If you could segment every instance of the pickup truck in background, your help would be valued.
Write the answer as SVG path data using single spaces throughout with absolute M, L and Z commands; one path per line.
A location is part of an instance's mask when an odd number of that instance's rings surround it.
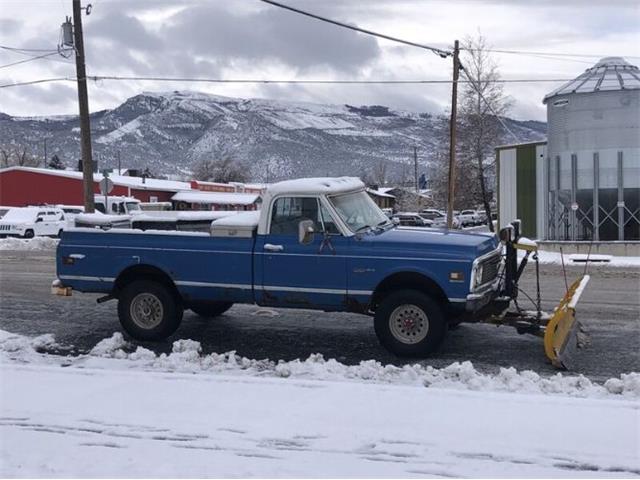
M 166 339 L 179 328 L 185 308 L 208 318 L 222 314 L 237 302 L 273 307 L 355 312 L 372 316 L 376 333 L 383 346 L 398 355 L 422 357 L 434 351 L 443 340 L 450 324 L 481 318 L 497 305 L 504 309 L 510 302 L 500 290 L 500 271 L 502 263 L 502 245 L 496 235 L 396 226 L 376 205 L 366 192 L 364 184 L 358 178 L 342 177 L 292 180 L 271 185 L 264 195 L 261 211 L 242 213 L 213 221 L 210 233 L 75 229 L 65 232 L 57 249 L 57 279 L 54 283 L 56 291 L 69 293 L 73 290 L 103 294 L 99 302 L 117 298 L 119 319 L 124 330 L 135 339 L 151 341 Z

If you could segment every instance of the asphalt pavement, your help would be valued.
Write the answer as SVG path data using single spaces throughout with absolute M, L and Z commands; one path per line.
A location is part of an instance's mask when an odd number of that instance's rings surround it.
M 420 360 L 399 358 L 389 353 L 380 346 L 374 333 L 372 318 L 362 315 L 301 310 L 265 309 L 250 305 L 237 305 L 216 319 L 203 319 L 189 311 L 185 312 L 183 322 L 176 334 L 165 342 L 140 344 L 157 352 L 170 352 L 173 340 L 187 338 L 201 342 L 205 353 L 234 351 L 249 358 L 279 360 L 306 359 L 311 353 L 319 353 L 347 364 L 353 364 L 372 359 L 397 365 L 414 362 L 441 368 L 453 362 L 471 361 L 480 371 L 495 372 L 500 367 L 512 366 L 520 370 L 532 370 L 545 376 L 556 372 L 546 359 L 541 339 L 530 335 L 519 335 L 513 328 L 476 324 L 464 324 L 449 333 L 440 351 L 428 359 Z M 97 305 L 96 295 L 76 293 L 70 297 L 60 297 L 49 294 L 51 282 L 55 277 L 55 252 L 0 251 L 0 329 L 26 335 L 53 333 L 60 344 L 73 347 L 72 353 L 85 353 L 102 339 L 120 330 L 115 301 Z M 578 306 L 578 317 L 591 335 L 591 344 L 577 353 L 574 371 L 597 381 L 640 369 L 640 268 L 615 268 L 605 265 L 589 266 L 591 281 Z M 541 265 L 540 277 L 544 309 L 553 309 L 565 291 L 565 278 L 559 265 Z M 530 265 L 521 282 L 522 288 L 532 296 L 536 294 L 534 268 Z M 578 278 L 585 266 L 569 266 L 567 270 L 567 281 Z M 531 309 L 533 305 L 522 295 L 519 303 L 524 309 Z

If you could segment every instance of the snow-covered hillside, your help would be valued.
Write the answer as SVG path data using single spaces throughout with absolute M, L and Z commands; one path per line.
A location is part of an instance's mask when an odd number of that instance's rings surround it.
M 389 162 L 389 170 L 398 172 L 405 163 L 412 161 L 413 145 L 418 146 L 422 164 L 426 166 L 440 144 L 446 140 L 438 129 L 437 119 L 431 115 L 392 110 L 383 106 L 324 105 L 308 103 L 255 99 L 230 98 L 190 91 L 176 91 L 161 93 L 146 92 L 130 98 L 117 108 L 92 114 L 92 130 L 95 155 L 101 167 L 114 167 L 119 151 L 124 167 L 150 167 L 153 172 L 169 174 L 187 169 L 197 159 L 227 156 L 246 162 L 252 169 L 252 176 L 258 180 L 275 180 L 297 176 L 340 175 L 359 175 L 380 161 Z M 77 118 L 68 116 L 19 118 L 0 114 L 0 137 L 3 143 L 14 143 L 30 146 L 34 152 L 40 152 L 43 138 L 48 138 L 48 152 L 56 153 L 71 167 L 79 157 L 79 131 Z M 506 119 L 509 126 L 523 141 L 543 138 L 547 125 L 539 122 L 522 122 Z

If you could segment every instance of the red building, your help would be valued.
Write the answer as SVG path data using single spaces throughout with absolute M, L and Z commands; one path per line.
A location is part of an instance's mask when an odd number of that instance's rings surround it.
M 82 172 L 25 167 L 10 167 L 0 170 L 0 205 L 7 206 L 21 206 L 43 204 L 83 205 L 83 193 Z M 184 182 L 115 175 L 109 177 L 115 185 L 110 196 L 128 196 L 133 197 L 143 202 L 162 202 L 171 201 L 171 197 L 179 191 L 191 190 L 191 184 Z M 99 181 L 103 178 L 102 174 L 94 174 L 94 192 L 100 194 Z

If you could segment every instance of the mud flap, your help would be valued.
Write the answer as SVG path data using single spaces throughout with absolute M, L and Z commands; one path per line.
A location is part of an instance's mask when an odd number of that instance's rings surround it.
M 554 366 L 558 368 L 570 369 L 576 350 L 588 343 L 588 338 L 582 326 L 576 319 L 575 308 L 590 279 L 588 274 L 573 283 L 563 298 L 546 325 L 544 336 L 544 346 L 546 355 Z

